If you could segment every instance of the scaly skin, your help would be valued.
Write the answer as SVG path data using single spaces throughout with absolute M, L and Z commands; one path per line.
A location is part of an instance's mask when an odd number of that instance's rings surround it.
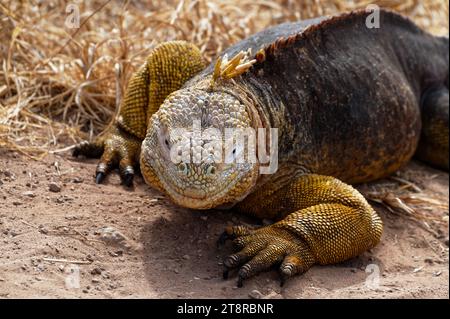
M 100 167 L 111 167 L 111 153 L 120 162 L 121 172 L 134 165 L 139 152 L 137 146 L 141 141 L 140 168 L 146 182 L 165 193 L 178 205 L 193 208 L 233 207 L 244 214 L 276 220 L 274 224 L 254 230 L 242 226 L 228 227 L 220 238 L 219 244 L 231 238 L 239 251 L 225 259 L 225 278 L 230 269 L 239 268 L 238 283 L 279 263 L 282 282 L 293 275 L 305 272 L 313 265 L 336 263 L 354 257 L 379 243 L 382 232 L 382 221 L 363 196 L 349 184 L 369 181 L 389 175 L 407 162 L 417 150 L 418 158 L 448 170 L 448 38 L 437 38 L 425 33 L 408 20 L 391 12 L 381 11 L 381 29 L 369 29 L 364 26 L 367 13 L 360 11 L 332 18 L 322 18 L 277 26 L 259 33 L 224 51 L 231 57 L 242 50 L 253 49 L 257 62 L 246 72 L 229 80 L 218 64 L 213 64 L 203 70 L 199 53 L 185 42 L 167 43 L 155 49 L 144 68 L 138 71 L 131 80 L 118 121 L 106 138 L 93 144 L 84 144 L 75 150 L 76 154 L 99 155 L 102 149 L 95 145 L 104 145 L 105 149 L 97 171 L 97 179 L 102 179 L 105 172 Z M 172 134 L 181 128 L 191 128 L 197 118 L 202 128 L 214 127 L 222 133 L 227 128 L 279 128 L 278 169 L 273 175 L 261 175 L 259 163 L 218 163 L 210 160 L 215 154 L 208 141 L 216 144 L 219 140 L 193 142 L 193 162 L 178 163 L 171 160 L 171 150 L 180 143 L 181 136 Z M 241 150 L 230 148 L 223 157 L 235 159 Z M 231 59 L 230 71 L 236 67 Z M 171 62 L 178 66 L 174 71 Z

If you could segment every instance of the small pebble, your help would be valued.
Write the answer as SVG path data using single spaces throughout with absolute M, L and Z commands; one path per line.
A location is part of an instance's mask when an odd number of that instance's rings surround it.
M 263 294 L 259 291 L 255 289 L 256 290 L 252 290 L 248 295 L 251 299 L 259 299 L 263 298 Z
M 270 293 L 262 297 L 264 298 L 261 299 L 283 299 L 283 296 L 280 294 L 274 291 L 271 291 Z
M 92 275 L 99 275 L 103 272 L 102 271 L 99 267 L 96 267 L 92 269 L 91 272 Z
M 101 239 L 112 244 L 118 244 L 122 242 L 126 241 L 127 238 L 120 232 L 119 231 L 112 227 L 104 227 L 99 230 L 101 235 L 100 239 Z
M 35 193 L 31 191 L 26 191 L 21 194 L 24 196 L 26 196 L 32 198 L 36 197 Z
M 49 184 L 49 190 L 52 192 L 60 192 L 61 190 L 61 186 L 58 184 L 54 182 L 53 182 Z
M 79 177 L 74 177 L 72 181 L 74 183 L 82 183 L 83 181 L 83 179 Z

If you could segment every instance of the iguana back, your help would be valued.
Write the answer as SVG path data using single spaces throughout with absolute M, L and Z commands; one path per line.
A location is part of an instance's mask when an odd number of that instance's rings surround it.
M 380 14 L 379 28 L 369 28 L 366 24 L 367 14 L 355 12 L 328 19 L 322 18 L 283 24 L 258 33 L 228 49 L 223 53 L 232 56 L 241 50 L 252 48 L 253 53 L 264 47 L 264 61 L 260 61 L 251 70 L 235 81 L 244 86 L 258 97 L 259 112 L 268 120 L 264 125 L 280 129 L 279 153 L 280 169 L 271 179 L 277 179 L 282 175 L 295 177 L 296 173 L 311 172 L 333 176 L 350 183 L 366 182 L 391 174 L 412 157 L 417 148 L 421 132 L 421 107 L 425 94 L 430 90 L 442 87 L 448 88 L 449 44 L 448 37 L 436 37 L 421 30 L 411 21 L 397 14 L 382 10 Z M 188 87 L 211 73 L 214 65 L 211 65 L 184 86 Z

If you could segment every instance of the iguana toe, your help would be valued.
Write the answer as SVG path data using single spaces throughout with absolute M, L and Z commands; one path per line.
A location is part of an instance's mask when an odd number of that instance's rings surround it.
M 234 245 L 239 251 L 226 257 L 223 263 L 225 267 L 223 278 L 227 280 L 229 271 L 233 269 L 239 268 L 237 287 L 242 287 L 243 281 L 261 272 L 271 269 L 273 266 L 281 264 L 280 269 L 281 284 L 283 285 L 286 280 L 292 276 L 309 268 L 309 256 L 304 244 L 301 240 L 292 240 L 292 234 L 283 229 L 270 226 L 260 228 L 255 231 L 243 226 L 233 226 L 226 229 L 220 240 L 226 237 L 233 240 Z
M 101 143 L 94 142 L 82 141 L 73 149 L 72 156 L 77 157 L 80 155 L 83 155 L 90 158 L 100 158 L 103 152 L 103 144 Z
M 73 151 L 73 156 L 83 155 L 87 157 L 94 158 L 100 157 L 96 170 L 95 180 L 97 184 L 101 184 L 105 179 L 109 172 L 118 166 L 122 182 L 122 184 L 129 187 L 132 186 L 135 173 L 135 169 L 138 165 L 138 159 L 140 151 L 140 141 L 136 138 L 116 127 L 113 127 L 111 131 L 107 133 L 104 137 L 98 139 L 92 143 L 84 142 L 80 143 Z

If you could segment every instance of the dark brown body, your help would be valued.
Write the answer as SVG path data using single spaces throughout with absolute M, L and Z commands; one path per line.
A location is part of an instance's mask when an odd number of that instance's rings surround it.
M 367 28 L 365 24 L 367 13 L 358 12 L 329 19 L 320 18 L 299 23 L 283 24 L 259 33 L 225 51 L 230 56 L 249 47 L 255 52 L 266 46 L 265 59 L 236 81 L 257 99 L 258 111 L 267 120 L 264 126 L 279 127 L 279 171 L 267 179 L 284 181 L 304 172 L 309 172 L 333 176 L 350 183 L 366 182 L 391 174 L 410 159 L 417 149 L 421 133 L 421 100 L 430 88 L 444 86 L 448 91 L 449 38 L 435 37 L 423 31 L 410 21 L 394 13 L 380 11 L 380 28 Z M 199 79 L 212 72 L 212 65 L 198 76 Z M 282 37 L 287 38 L 297 34 L 288 41 L 274 41 Z

